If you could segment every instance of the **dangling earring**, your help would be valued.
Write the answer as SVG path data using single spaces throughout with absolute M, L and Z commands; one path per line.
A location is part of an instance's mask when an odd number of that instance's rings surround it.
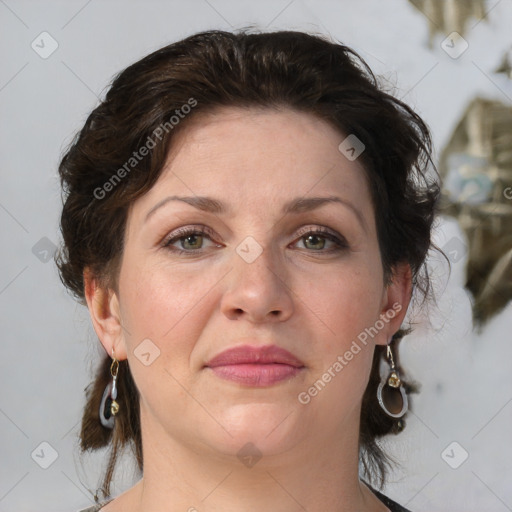
M 408 411 L 408 402 L 407 395 L 400 379 L 399 373 L 395 366 L 394 360 L 390 344 L 387 344 L 387 357 L 390 368 L 390 372 L 386 378 L 382 380 L 377 389 L 377 395 L 378 401 L 381 407 L 390 417 L 396 418 L 400 418 Z
M 99 415 L 101 423 L 105 428 L 113 429 L 114 425 L 114 416 L 119 412 L 119 405 L 116 400 L 117 396 L 117 388 L 116 384 L 119 367 L 119 362 L 115 357 L 113 348 L 112 351 L 112 357 L 113 359 L 110 368 L 110 372 L 113 380 L 107 384 L 103 394 L 100 406 Z

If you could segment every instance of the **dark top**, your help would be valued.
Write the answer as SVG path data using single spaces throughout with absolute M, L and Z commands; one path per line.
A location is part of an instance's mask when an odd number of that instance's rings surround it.
M 397 503 L 373 488 L 366 484 L 374 493 L 380 501 L 386 505 L 391 512 L 412 512 Z M 86 509 L 81 510 L 77 512 L 97 512 L 104 506 L 112 500 L 95 505 Z
M 380 500 L 382 502 L 388 507 L 391 512 L 411 512 L 411 511 L 403 507 L 397 503 L 381 493 L 369 486 L 368 486 Z

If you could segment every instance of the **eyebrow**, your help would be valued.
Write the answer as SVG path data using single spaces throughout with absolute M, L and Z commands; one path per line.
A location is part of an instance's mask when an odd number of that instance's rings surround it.
M 285 204 L 282 211 L 283 215 L 290 214 L 297 214 L 311 211 L 330 203 L 339 203 L 349 208 L 355 214 L 359 221 L 366 230 L 366 223 L 361 211 L 348 201 L 336 196 L 328 196 L 326 197 L 298 198 L 290 201 Z M 169 196 L 160 201 L 149 210 L 144 221 L 145 222 L 160 208 L 172 201 L 180 201 L 188 204 L 198 209 L 209 213 L 218 214 L 225 214 L 230 212 L 223 203 L 213 198 L 205 196 Z
M 155 211 L 172 201 L 179 201 L 184 202 L 200 210 L 207 212 L 218 214 L 226 213 L 226 209 L 222 203 L 210 197 L 200 196 L 189 197 L 185 196 L 170 196 L 160 201 L 149 210 L 145 218 L 144 222 L 147 222 L 150 217 L 155 213 Z

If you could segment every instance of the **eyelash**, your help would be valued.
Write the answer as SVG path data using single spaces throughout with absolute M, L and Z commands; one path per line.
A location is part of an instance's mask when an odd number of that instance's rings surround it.
M 195 255 L 203 253 L 203 249 L 193 250 L 186 250 L 172 247 L 172 244 L 193 235 L 206 235 L 211 241 L 215 235 L 212 230 L 204 226 L 198 226 L 194 227 L 188 227 L 179 229 L 164 240 L 162 247 L 178 255 L 184 254 L 189 255 Z M 313 229 L 309 228 L 304 228 L 299 231 L 297 241 L 304 238 L 308 235 L 320 236 L 334 243 L 337 247 L 326 250 L 313 250 L 303 249 L 309 252 L 326 254 L 327 253 L 340 252 L 349 248 L 347 243 L 344 237 L 335 234 L 326 228 L 322 227 L 318 227 Z
M 205 226 L 199 226 L 193 227 L 182 228 L 173 233 L 167 238 L 165 240 L 162 247 L 176 254 L 185 254 L 189 255 L 201 253 L 201 250 L 195 250 L 195 251 L 180 249 L 175 247 L 171 247 L 171 244 L 192 235 L 207 235 L 211 240 L 215 235 L 211 230 Z

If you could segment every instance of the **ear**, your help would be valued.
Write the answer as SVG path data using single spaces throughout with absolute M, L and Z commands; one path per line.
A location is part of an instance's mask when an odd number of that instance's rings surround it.
M 412 272 L 409 263 L 401 263 L 394 266 L 392 274 L 391 281 L 386 287 L 383 294 L 382 306 L 380 315 L 384 322 L 385 326 L 382 331 L 382 335 L 376 338 L 376 343 L 383 345 L 387 344 L 391 338 L 399 329 L 404 319 L 411 299 L 412 289 Z
M 119 361 L 127 358 L 127 352 L 120 317 L 120 312 L 119 299 L 113 290 L 104 288 L 100 284 L 98 280 L 87 267 L 83 272 L 84 282 L 85 296 L 94 329 L 101 343 L 109 356 L 112 356 L 112 348 L 116 357 Z

